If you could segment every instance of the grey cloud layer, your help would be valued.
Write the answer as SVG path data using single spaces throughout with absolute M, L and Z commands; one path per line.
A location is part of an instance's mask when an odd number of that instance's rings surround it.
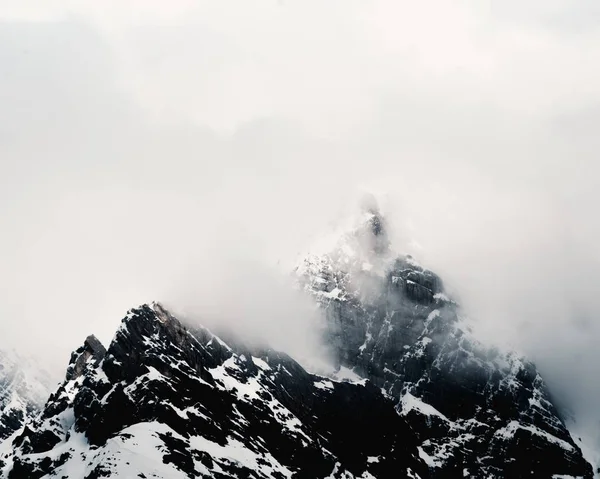
M 91 331 L 107 342 L 125 309 L 154 298 L 198 305 L 213 313 L 221 307 L 232 324 L 246 312 L 246 327 L 267 331 L 272 340 L 286 335 L 280 325 L 286 303 L 258 284 L 272 284 L 279 271 L 286 270 L 311 239 L 352 202 L 358 187 L 385 193 L 387 213 L 396 228 L 396 244 L 442 274 L 486 336 L 514 343 L 537 360 L 542 370 L 572 404 L 596 411 L 599 325 L 595 297 L 599 284 L 598 162 L 600 106 L 600 28 L 594 21 L 595 3 L 549 2 L 473 4 L 439 1 L 434 8 L 387 2 L 300 3 L 286 2 L 227 8 L 204 2 L 169 7 L 146 3 L 136 15 L 113 3 L 101 10 L 89 3 L 29 9 L 11 2 L 2 6 L 5 21 L 0 26 L 0 145 L 0 261 L 1 265 L 0 341 L 33 351 L 62 367 L 70 352 Z M 289 323 L 298 336 L 311 340 L 298 314 Z

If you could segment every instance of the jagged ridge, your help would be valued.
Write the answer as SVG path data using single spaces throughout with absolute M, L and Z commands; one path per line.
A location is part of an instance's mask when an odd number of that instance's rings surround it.
M 230 347 L 204 328 L 187 328 L 157 303 L 130 311 L 122 323 L 107 351 L 92 337 L 72 355 L 65 381 L 50 398 L 40 416 L 12 441 L 10 451 L 0 456 L 7 478 L 40 478 L 49 474 L 90 479 L 103 476 L 118 477 L 311 478 L 428 477 L 427 467 L 419 457 L 415 442 L 406 421 L 395 412 L 394 403 L 370 383 L 358 384 L 334 381 L 310 374 L 285 354 L 270 350 L 251 350 L 238 346 Z

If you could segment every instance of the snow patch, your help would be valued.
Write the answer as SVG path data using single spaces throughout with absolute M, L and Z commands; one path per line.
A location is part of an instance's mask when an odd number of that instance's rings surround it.
M 506 440 L 511 440 L 518 429 L 522 429 L 545 439 L 549 442 L 556 444 L 568 451 L 573 451 L 574 447 L 565 441 L 554 436 L 532 425 L 525 425 L 513 420 L 506 426 L 495 432 L 494 436 Z
M 402 397 L 401 402 L 402 407 L 401 414 L 403 416 L 407 415 L 410 411 L 415 410 L 421 414 L 428 416 L 436 416 L 449 423 L 453 423 L 448 418 L 432 406 L 424 402 L 420 399 L 414 396 L 408 392 Z
M 323 380 L 314 383 L 314 386 L 319 389 L 324 390 L 333 390 L 334 386 L 332 382 L 327 380 Z

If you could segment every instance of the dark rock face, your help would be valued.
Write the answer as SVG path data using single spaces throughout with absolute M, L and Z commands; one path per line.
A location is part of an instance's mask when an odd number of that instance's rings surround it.
M 87 337 L 82 346 L 72 353 L 66 375 L 66 380 L 71 380 L 80 376 L 84 371 L 86 364 L 90 359 L 97 365 L 104 357 L 106 350 L 100 342 L 93 334 Z
M 350 369 L 397 399 L 399 412 L 409 423 L 418 437 L 420 455 L 429 464 L 432 477 L 518 478 L 531 477 L 548 478 L 559 474 L 592 478 L 592 467 L 585 461 L 558 414 L 546 385 L 533 364 L 511 352 L 503 352 L 478 342 L 461 319 L 459 307 L 444 295 L 443 284 L 438 276 L 420 266 L 409 256 L 397 257 L 378 240 L 385 234 L 385 220 L 375 211 L 370 211 L 357 229 L 346 234 L 329 254 L 308 256 L 297 270 L 300 282 L 324 309 L 330 337 L 339 365 Z
M 57 477 L 140 477 L 187 478 L 202 477 L 227 478 L 364 478 L 429 477 L 427 466 L 419 456 L 414 434 L 403 417 L 396 413 L 395 403 L 370 382 L 359 384 L 333 381 L 307 372 L 287 355 L 268 349 L 232 348 L 205 329 L 188 329 L 157 303 L 130 311 L 107 351 L 90 338 L 72 356 L 65 381 L 51 397 L 39 417 L 13 441 L 10 452 L 1 457 L 6 477 L 36 479 L 50 473 Z

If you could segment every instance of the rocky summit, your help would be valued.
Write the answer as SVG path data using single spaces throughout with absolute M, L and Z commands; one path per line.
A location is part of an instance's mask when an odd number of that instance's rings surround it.
M 190 478 L 305 479 L 442 478 L 591 478 L 594 474 L 566 427 L 546 385 L 533 364 L 517 354 L 479 343 L 461 315 L 459 306 L 446 294 L 441 278 L 406 255 L 397 255 L 392 248 L 385 219 L 370 201 L 351 228 L 341 233 L 326 251 L 304 257 L 294 272 L 298 283 L 323 312 L 326 342 L 334 358 L 336 372 L 331 378 L 311 373 L 283 352 L 244 344 L 243 338 L 221 338 L 204 328 L 181 321 L 157 302 L 130 310 L 107 349 L 92 335 L 72 355 L 63 380 L 42 407 L 25 408 L 17 421 L 4 421 L 0 445 L 0 476 L 7 479 Z
M 484 345 L 477 340 L 461 316 L 459 306 L 445 294 L 442 281 L 436 274 L 422 267 L 409 255 L 397 255 L 391 250 L 385 219 L 375 207 L 364 210 L 352 229 L 342 234 L 329 251 L 304 258 L 295 270 L 301 285 L 318 302 L 325 314 L 329 338 L 338 366 L 348 368 L 375 385 L 397 401 L 399 414 L 408 421 L 418 442 L 419 455 L 427 464 L 432 477 L 516 478 L 593 477 L 592 469 L 569 433 L 546 385 L 533 364 L 515 353 Z

